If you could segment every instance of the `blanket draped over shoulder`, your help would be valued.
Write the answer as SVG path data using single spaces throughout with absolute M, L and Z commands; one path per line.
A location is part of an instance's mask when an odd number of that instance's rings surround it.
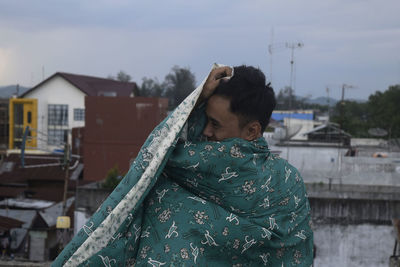
M 203 106 L 193 108 L 202 88 L 204 81 L 173 113 L 154 129 L 144 144 L 126 176 L 79 232 L 56 259 L 52 266 L 240 266 L 310 266 L 312 262 L 313 234 L 310 227 L 310 209 L 304 184 L 298 171 L 284 160 L 270 153 L 266 142 L 262 137 L 251 142 L 238 138 L 232 138 L 219 142 L 202 141 L 201 132 L 206 122 Z

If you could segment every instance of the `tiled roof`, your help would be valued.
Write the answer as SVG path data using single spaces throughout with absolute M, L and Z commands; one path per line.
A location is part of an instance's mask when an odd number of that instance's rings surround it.
M 84 93 L 89 96 L 98 96 L 108 92 L 115 92 L 116 96 L 130 96 L 133 92 L 134 96 L 138 96 L 138 88 L 135 82 L 123 82 L 117 81 L 110 79 L 81 75 L 62 72 L 57 72 L 45 80 L 24 93 L 20 96 L 23 97 L 34 90 L 54 77 L 59 76 L 63 78 L 69 82 Z

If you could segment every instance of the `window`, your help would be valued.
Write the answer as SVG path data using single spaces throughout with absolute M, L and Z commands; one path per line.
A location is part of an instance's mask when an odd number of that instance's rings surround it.
M 68 105 L 59 105 L 49 104 L 48 107 L 48 125 L 59 126 L 68 126 Z
M 47 133 L 48 145 L 62 146 L 67 139 L 68 135 L 68 105 L 48 104 L 48 131 Z
M 48 129 L 48 144 L 51 145 L 62 146 L 65 141 L 66 143 L 68 135 L 68 130 L 66 129 Z
M 75 109 L 74 110 L 74 120 L 77 121 L 84 121 L 85 117 L 85 111 L 86 110 L 77 108 Z
M 117 96 L 117 92 L 113 91 L 100 91 L 99 93 L 98 91 L 98 96 L 112 97 L 116 97 Z

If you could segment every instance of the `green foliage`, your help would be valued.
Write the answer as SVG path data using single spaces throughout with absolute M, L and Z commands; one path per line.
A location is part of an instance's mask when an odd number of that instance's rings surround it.
M 388 133 L 388 138 L 399 138 L 400 136 L 400 85 L 396 85 L 394 86 L 390 86 L 389 89 L 382 93 L 381 92 L 377 92 L 369 97 L 369 105 L 370 119 L 372 127 L 377 127 L 385 129 Z
M 301 109 L 310 109 L 317 110 L 321 112 L 327 112 L 329 108 L 327 105 L 323 105 L 306 103 L 306 98 L 300 98 L 293 95 L 293 91 L 290 87 L 286 86 L 285 88 L 280 90 L 276 97 L 277 102 L 276 109 L 277 110 Z M 290 102 L 290 95 L 292 95 L 292 99 Z
M 144 77 L 142 80 L 142 84 L 139 90 L 139 92 L 140 96 L 147 97 L 163 97 L 164 95 L 163 85 L 159 83 L 157 78 L 152 79 L 150 78 Z
M 126 73 L 125 72 L 121 70 L 117 75 L 117 80 L 123 82 L 130 82 L 131 80 L 131 76 Z
M 165 97 L 169 98 L 170 109 L 174 108 L 182 102 L 195 88 L 195 77 L 189 68 L 182 68 L 178 66 L 174 66 L 171 70 L 169 74 L 167 74 L 163 82 L 161 84 L 155 77 L 154 79 L 145 77 L 142 80 L 142 84 L 139 90 L 140 96 L 149 97 Z
M 123 71 L 121 70 L 118 72 L 116 77 L 112 75 L 110 75 L 106 78 L 113 80 L 115 80 L 123 82 L 130 82 L 131 80 L 131 76 Z
M 331 121 L 340 124 L 342 129 L 355 137 L 362 138 L 373 137 L 367 131 L 372 128 L 382 128 L 388 132 L 387 139 L 400 138 L 400 85 L 389 86 L 387 91 L 381 92 L 378 91 L 370 96 L 367 102 L 362 103 L 354 101 L 339 101 L 333 109 L 331 116 Z M 317 110 L 321 112 L 328 112 L 328 106 L 323 106 L 316 104 L 309 104 L 305 103 L 305 99 L 299 99 L 292 95 L 291 109 L 310 109 Z M 277 110 L 284 110 L 290 108 L 289 100 L 292 92 L 290 87 L 286 87 L 280 90 L 276 97 L 277 99 Z
M 286 86 L 286 87 L 280 90 L 276 97 L 277 104 L 276 109 L 279 110 L 296 109 L 300 108 L 301 104 L 303 104 L 299 102 L 301 101 L 297 101 L 295 96 L 293 95 L 293 91 L 291 87 Z
M 114 166 L 114 167 L 109 170 L 106 176 L 105 180 L 102 184 L 102 188 L 113 189 L 118 185 L 122 178 L 120 174 L 119 173 L 119 169 L 117 165 Z
M 364 103 L 360 103 L 352 101 L 348 101 L 338 102 L 334 110 L 334 114 L 331 120 L 342 125 L 342 129 L 349 133 L 354 137 L 373 137 L 368 134 L 368 129 L 373 128 L 382 128 L 388 132 L 387 139 L 396 138 L 400 138 L 400 85 L 393 86 L 390 86 L 387 91 L 381 92 L 378 91 L 369 97 L 368 101 Z
M 170 99 L 170 108 L 173 109 L 183 101 L 195 88 L 195 75 L 191 72 L 189 68 L 181 68 L 178 66 L 174 66 L 169 74 L 166 75 L 165 79 L 163 84 L 166 91 L 165 92 L 166 96 Z
M 331 120 L 332 121 L 340 124 L 342 129 L 349 133 L 354 137 L 364 138 L 369 137 L 368 130 L 370 128 L 368 120 L 368 102 L 363 103 L 359 103 L 354 101 L 344 101 L 342 102 L 338 102 L 335 107 Z

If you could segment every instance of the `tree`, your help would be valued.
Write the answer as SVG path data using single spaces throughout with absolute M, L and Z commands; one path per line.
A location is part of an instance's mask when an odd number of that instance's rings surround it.
M 181 68 L 178 66 L 174 66 L 169 74 L 167 74 L 163 83 L 163 87 L 165 88 L 165 94 L 169 99 L 171 109 L 175 108 L 178 105 L 195 89 L 195 75 L 191 72 L 189 68 Z
M 326 111 L 328 110 L 328 106 L 323 106 L 316 104 L 312 104 L 306 103 L 307 98 L 302 98 L 297 96 L 293 94 L 293 91 L 291 87 L 287 86 L 282 89 L 279 92 L 276 96 L 277 106 L 276 104 L 276 109 L 279 110 L 300 109 L 316 109 L 322 111 Z M 292 98 L 291 100 L 290 102 L 290 98 Z
M 396 86 L 391 86 L 384 92 L 377 92 L 369 97 L 368 104 L 369 117 L 371 122 L 371 126 L 375 128 L 381 128 L 385 129 L 388 133 L 388 138 L 400 138 L 400 85 L 394 85 Z
M 150 78 L 145 77 L 142 79 L 142 83 L 140 87 L 139 92 L 140 96 L 149 97 L 160 97 L 164 96 L 165 92 L 164 92 L 162 84 L 159 83 L 157 78 L 152 79 Z
M 121 70 L 121 71 L 118 72 L 117 76 L 117 80 L 123 82 L 130 82 L 131 80 L 131 76 L 126 73 L 125 72 Z
M 112 75 L 108 75 L 108 77 L 106 78 L 119 81 L 124 82 L 130 82 L 132 78 L 130 75 L 121 70 L 117 73 L 117 76 L 116 77 Z
M 368 113 L 369 105 L 367 102 L 361 103 L 354 101 L 339 101 L 336 105 L 331 119 L 332 121 L 340 124 L 342 129 L 350 134 L 354 137 L 363 137 L 361 138 L 369 137 L 368 130 L 370 128 L 370 124 L 368 118 Z
M 368 101 L 364 103 L 360 103 L 353 101 L 348 101 L 338 102 L 335 108 L 333 118 L 332 116 L 332 121 L 342 124 L 342 129 L 350 133 L 354 137 L 371 137 L 368 133 L 368 129 L 373 128 L 382 128 L 388 132 L 388 139 L 400 137 L 400 105 L 398 104 L 400 101 L 400 85 L 396 85 L 394 86 L 390 86 L 387 91 L 381 92 L 377 91 L 375 94 L 370 95 Z

